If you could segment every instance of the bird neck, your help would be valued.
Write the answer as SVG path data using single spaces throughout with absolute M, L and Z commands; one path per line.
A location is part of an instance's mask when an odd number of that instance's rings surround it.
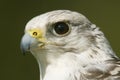
M 31 52 L 36 59 L 39 66 L 40 78 L 40 80 L 44 80 L 42 79 L 44 78 L 47 65 L 46 57 L 46 53 L 42 52 L 42 50 L 31 50 Z
M 58 58 L 53 57 L 55 56 L 50 56 L 48 53 L 47 56 L 45 52 L 44 54 L 40 54 L 38 55 L 42 57 L 37 58 L 37 60 L 39 65 L 40 73 L 40 80 L 69 80 L 73 79 L 69 77 L 72 77 L 68 75 L 74 75 L 76 74 L 77 76 L 77 71 L 79 71 L 80 67 L 79 63 L 80 63 L 79 61 L 73 53 L 67 53 L 58 57 Z
M 40 80 L 44 80 L 43 79 L 45 75 L 46 69 L 48 64 L 46 60 L 46 56 L 42 54 L 38 55 L 39 56 L 41 57 L 36 58 L 39 66 L 40 78 Z

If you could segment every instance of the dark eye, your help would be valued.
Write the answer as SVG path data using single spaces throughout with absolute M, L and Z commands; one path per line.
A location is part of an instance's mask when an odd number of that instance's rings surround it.
M 54 27 L 55 32 L 60 35 L 66 34 L 69 30 L 69 26 L 65 23 L 63 22 L 59 22 L 55 24 Z

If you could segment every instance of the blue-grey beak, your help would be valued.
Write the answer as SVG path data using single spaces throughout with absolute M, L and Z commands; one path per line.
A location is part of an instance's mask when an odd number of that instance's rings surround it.
M 35 42 L 35 38 L 32 38 L 27 32 L 22 38 L 20 47 L 23 54 L 26 54 L 24 53 L 29 52 L 30 48 L 31 45 L 34 40 Z

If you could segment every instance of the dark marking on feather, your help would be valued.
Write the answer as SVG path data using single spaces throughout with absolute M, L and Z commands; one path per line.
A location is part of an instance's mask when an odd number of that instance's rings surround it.
M 92 50 L 94 54 L 98 54 L 97 50 L 92 49 Z
M 90 55 L 91 58 L 93 58 L 93 55 Z

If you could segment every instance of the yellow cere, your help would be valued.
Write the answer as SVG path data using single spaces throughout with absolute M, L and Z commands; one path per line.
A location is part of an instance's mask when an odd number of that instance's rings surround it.
M 36 29 L 30 29 L 28 32 L 32 37 L 38 39 L 38 41 L 45 42 L 45 38 L 43 36 L 43 31 L 39 29 L 35 28 Z

